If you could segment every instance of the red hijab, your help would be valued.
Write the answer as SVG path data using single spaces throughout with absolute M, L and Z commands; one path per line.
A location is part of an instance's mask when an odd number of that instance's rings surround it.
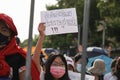
M 9 43 L 4 49 L 0 51 L 0 62 L 3 63 L 6 68 L 6 69 L 2 69 L 2 71 L 0 71 L 0 74 L 3 74 L 1 72 L 4 70 L 7 72 L 11 71 L 10 70 L 9 67 L 4 61 L 5 56 L 18 53 L 24 57 L 25 59 L 26 57 L 26 53 L 21 47 L 17 45 L 15 36 L 18 34 L 17 31 L 17 30 L 13 22 L 12 17 L 11 19 L 8 15 L 1 13 L 0 14 L 0 20 L 3 20 L 9 27 L 14 33 L 14 35 L 11 39 Z M 40 74 L 33 60 L 32 59 L 31 68 L 31 72 L 32 80 L 41 80 L 39 78 Z

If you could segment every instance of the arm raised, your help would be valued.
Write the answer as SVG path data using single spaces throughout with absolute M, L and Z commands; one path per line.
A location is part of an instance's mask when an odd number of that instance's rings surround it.
M 45 34 L 44 35 L 45 27 L 44 23 L 40 23 L 38 27 L 39 34 L 39 38 L 36 45 L 33 56 L 32 58 L 37 66 L 39 71 L 41 70 L 40 63 L 40 55 L 42 47 L 42 44 L 44 40 Z

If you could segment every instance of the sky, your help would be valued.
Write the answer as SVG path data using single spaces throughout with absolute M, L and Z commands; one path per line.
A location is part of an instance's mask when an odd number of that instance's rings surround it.
M 31 0 L 0 0 L 0 13 L 4 13 L 10 16 L 13 20 L 16 27 L 18 31 L 18 36 L 20 39 L 22 43 L 25 39 L 28 39 L 29 35 L 29 24 L 30 14 Z M 58 3 L 55 1 L 57 0 L 35 0 L 34 12 L 34 16 L 33 29 L 33 36 L 32 34 L 33 38 L 35 34 L 37 35 L 39 34 L 37 28 L 38 30 L 38 25 L 41 21 L 40 12 L 42 11 L 46 11 L 46 3 L 48 6 L 48 4 L 50 5 Z

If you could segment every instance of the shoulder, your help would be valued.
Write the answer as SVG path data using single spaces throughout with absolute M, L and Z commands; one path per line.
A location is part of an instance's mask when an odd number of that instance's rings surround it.
M 110 72 L 104 75 L 104 80 L 109 80 L 109 79 L 112 75 L 112 73 Z
M 117 80 L 117 77 L 113 75 L 112 75 L 110 79 L 111 80 Z
M 112 73 L 110 72 L 106 74 L 105 73 L 104 77 L 111 76 L 112 76 Z

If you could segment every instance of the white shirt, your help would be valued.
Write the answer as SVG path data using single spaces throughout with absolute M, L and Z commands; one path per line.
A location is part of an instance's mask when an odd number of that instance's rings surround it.
M 104 80 L 117 80 L 117 77 L 111 74 L 113 73 L 111 72 L 108 73 L 104 75 Z
M 43 71 L 41 71 L 40 76 L 40 80 L 44 80 L 44 78 L 45 72 Z
M 112 76 L 110 79 L 111 80 L 117 80 L 117 77 L 113 75 Z
M 110 79 L 113 75 L 112 76 L 112 72 L 110 72 L 104 75 L 104 80 L 110 80 Z

